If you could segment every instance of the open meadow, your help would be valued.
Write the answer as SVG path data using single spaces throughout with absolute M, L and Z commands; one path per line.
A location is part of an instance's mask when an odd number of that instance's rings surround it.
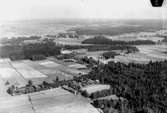
M 82 45 L 81 42 L 86 39 L 88 39 L 83 37 L 81 38 L 77 39 L 79 38 L 55 38 L 54 41 L 56 44 L 71 45 Z
M 88 100 L 79 95 L 75 95 L 67 91 L 60 88 L 54 88 L 56 89 L 52 89 L 44 91 L 19 96 L 9 97 L 8 100 L 2 99 L 0 99 L 1 100 L 0 105 L 0 113 L 40 113 L 78 113 L 79 110 L 80 112 L 81 113 L 98 113 L 98 112 L 91 104 L 90 105 Z
M 35 84 L 39 84 L 44 81 L 48 81 L 53 82 L 58 76 L 59 80 L 62 80 L 66 79 L 71 79 L 74 77 L 72 76 L 77 76 L 77 69 L 75 68 L 72 69 L 71 67 L 65 66 L 60 63 L 55 63 L 57 62 L 49 60 L 33 61 L 35 62 L 28 60 L 12 61 L 9 59 L 0 59 L 0 113 L 54 113 L 78 113 L 79 110 L 80 112 L 81 113 L 98 113 L 98 110 L 93 107 L 86 98 L 85 98 L 80 95 L 75 95 L 61 88 L 58 88 L 42 91 L 29 94 L 18 95 L 14 96 L 9 95 L 6 91 L 9 86 L 14 85 L 18 87 L 24 86 L 27 84 L 28 80 L 32 80 L 34 85 Z M 7 81 L 9 82 L 7 85 Z M 75 71 L 76 69 L 76 72 L 72 72 Z
M 139 50 L 139 52 L 126 54 L 125 55 L 121 55 L 117 56 L 113 59 L 112 60 L 126 63 L 133 62 L 140 63 L 144 63 L 144 64 L 149 62 L 150 61 L 160 61 L 167 60 L 167 54 L 164 53 L 167 51 L 167 45 L 163 44 L 161 45 L 145 45 L 137 46 L 137 47 Z
M 90 94 L 94 93 L 98 91 L 109 89 L 110 89 L 110 85 L 99 84 L 95 84 L 93 85 L 89 85 L 85 87 L 82 88 L 83 91 L 87 91 L 88 94 Z
M 79 70 L 76 68 L 64 65 L 60 63 L 57 63 L 56 60 L 50 60 L 32 61 L 28 60 L 12 61 L 8 59 L 1 59 L 0 64 L 0 78 L 3 82 L 4 84 L 8 82 L 10 83 L 6 84 L 6 87 L 8 87 L 8 85 L 15 85 L 19 87 L 24 86 L 26 85 L 29 80 L 33 80 L 33 84 L 41 84 L 43 81 L 52 82 L 58 78 L 60 80 L 67 80 L 71 79 L 75 76 L 80 76 L 80 74 L 84 73 L 83 71 Z

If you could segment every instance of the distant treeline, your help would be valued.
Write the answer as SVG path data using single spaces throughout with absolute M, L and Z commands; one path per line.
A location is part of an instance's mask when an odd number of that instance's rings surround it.
M 130 52 L 134 52 L 139 51 L 136 47 L 132 46 L 124 45 L 67 45 L 63 46 L 63 48 L 71 50 L 76 49 L 88 49 L 88 51 L 104 51 L 119 50 L 126 50 Z
M 118 96 L 118 97 L 122 97 L 128 100 L 127 107 L 129 109 L 133 111 L 133 113 L 150 113 L 150 111 L 152 111 L 151 113 L 166 113 L 167 109 L 167 61 L 162 61 L 160 62 L 150 62 L 147 64 L 139 64 L 131 63 L 127 64 L 110 62 L 108 64 L 104 65 L 98 65 L 100 66 L 94 68 L 88 75 L 86 75 L 88 79 L 97 80 L 104 84 L 109 84 L 111 85 L 112 93 Z M 93 98 L 101 96 L 99 95 L 101 94 L 95 94 L 97 95 Z
M 152 31 L 153 32 L 159 30 L 161 30 L 163 25 L 162 24 L 161 20 L 121 20 L 120 22 L 118 21 L 111 20 L 107 20 L 105 21 L 93 21 L 85 26 L 76 27 L 71 29 L 71 31 L 77 31 L 75 32 L 79 35 L 98 35 L 96 34 L 103 35 L 112 35 L 110 36 L 116 35 L 120 35 L 126 33 L 135 33 L 144 32 L 148 32 Z M 92 26 L 94 25 L 98 25 L 98 27 L 96 26 Z M 122 23 L 123 22 L 122 26 L 120 23 Z M 86 24 L 85 22 L 84 25 Z M 118 23 L 118 27 L 117 25 Z
M 7 39 L 2 41 L 4 42 L 2 45 L 0 49 L 0 57 L 9 58 L 14 59 L 12 60 L 27 59 L 38 59 L 50 56 L 55 56 L 60 54 L 60 51 L 62 48 L 71 50 L 76 49 L 88 49 L 88 51 L 103 51 L 120 50 L 125 50 L 129 52 L 135 52 L 139 50 L 136 47 L 127 45 L 93 45 L 95 44 L 89 45 L 56 45 L 54 41 L 49 39 L 45 39 L 36 43 L 26 43 L 28 44 L 22 43 L 23 41 L 29 39 L 27 40 L 34 39 L 40 39 L 41 37 L 36 36 L 32 36 L 30 37 L 21 37 L 14 39 Z
M 150 40 L 141 40 L 131 41 L 127 41 L 113 40 L 106 38 L 105 36 L 99 35 L 100 36 L 96 36 L 93 38 L 87 39 L 82 42 L 82 44 L 100 44 L 115 45 L 147 45 L 154 44 L 156 43 Z
M 18 45 L 14 43 L 14 44 L 5 45 L 1 46 L 0 51 L 0 57 L 2 57 L 6 58 L 6 57 L 14 59 L 12 60 L 27 59 L 31 59 L 35 54 L 35 57 L 41 56 L 45 57 L 59 55 L 60 53 L 61 48 L 68 49 L 68 50 L 79 49 L 88 49 L 88 51 L 103 51 L 120 50 L 125 50 L 129 52 L 135 52 L 139 50 L 135 47 L 126 45 L 65 45 L 63 46 L 59 45 L 55 45 L 55 43 L 53 41 L 49 40 L 44 40 L 44 41 L 40 43 L 24 44 Z

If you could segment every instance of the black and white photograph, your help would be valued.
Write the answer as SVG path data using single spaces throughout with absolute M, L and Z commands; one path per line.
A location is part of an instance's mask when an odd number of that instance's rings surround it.
M 167 0 L 0 0 L 0 113 L 167 113 Z

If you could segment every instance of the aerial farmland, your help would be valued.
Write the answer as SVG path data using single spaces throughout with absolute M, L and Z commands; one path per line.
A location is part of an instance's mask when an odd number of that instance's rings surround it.
M 167 99 L 165 94 L 167 94 L 166 82 L 167 68 L 167 30 L 163 31 L 162 30 L 161 22 L 154 20 L 144 20 L 112 21 L 108 20 L 102 21 L 96 21 L 83 20 L 75 21 L 42 21 L 33 21 L 19 22 L 7 25 L 0 25 L 0 31 L 4 32 L 4 35 L 0 36 L 0 113 L 158 113 L 166 113 L 167 109 Z M 8 34 L 14 34 L 11 38 Z
M 61 80 L 65 80 L 72 79 L 74 75 L 75 76 L 79 76 L 79 73 L 82 73 L 82 71 L 69 67 L 62 65 L 50 60 L 33 61 L 27 60 L 16 61 L 12 61 L 9 59 L 1 59 L 0 67 L 1 65 L 0 72 L 0 76 L 3 81 L 6 82 L 8 81 L 11 85 L 12 84 L 19 86 L 24 86 L 27 82 L 28 80 L 32 80 L 34 84 L 39 84 L 43 81 L 50 81 L 54 80 L 58 77 Z
M 4 100 L 4 98 L 0 98 L 1 101 L 0 106 L 0 113 L 11 113 L 15 112 L 20 113 L 78 113 L 79 110 L 80 112 L 81 113 L 98 113 L 98 112 L 93 106 L 89 104 L 89 101 L 82 97 L 78 95 L 79 96 L 74 95 L 71 93 L 62 89 L 63 88 L 55 88 L 57 89 L 46 90 L 48 91 L 43 91 L 26 95 L 12 97 L 8 97 L 8 101 Z
M 32 80 L 34 85 L 36 84 L 40 84 L 44 81 L 51 82 L 53 82 L 58 76 L 59 80 L 69 80 L 73 78 L 73 76 L 78 76 L 78 74 L 76 73 L 81 71 L 75 69 L 71 69 L 77 72 L 75 72 L 69 72 L 70 68 L 68 70 L 68 67 L 50 60 L 45 59 L 47 60 L 37 61 L 33 62 L 29 60 L 13 61 L 9 59 L 1 59 L 0 62 L 0 94 L 0 113 L 6 113 L 4 112 L 11 113 L 15 112 L 22 113 L 45 113 L 43 112 L 52 113 L 78 113 L 79 110 L 80 112 L 81 113 L 98 113 L 98 110 L 93 107 L 88 100 L 80 95 L 75 95 L 65 90 L 60 87 L 33 93 L 14 96 L 9 95 L 6 91 L 8 87 L 8 86 L 13 85 L 20 87 L 25 86 L 29 80 Z M 8 98 L 8 100 L 5 99 Z

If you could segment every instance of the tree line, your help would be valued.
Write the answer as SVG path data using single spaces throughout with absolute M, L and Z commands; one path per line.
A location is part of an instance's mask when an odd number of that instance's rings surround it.
M 98 35 L 100 36 L 96 36 L 93 38 L 87 39 L 83 41 L 82 40 L 82 44 L 100 44 L 115 45 L 151 45 L 156 43 L 150 40 L 142 40 L 128 41 L 114 40 L 109 39 L 102 35 Z
M 65 49 L 73 50 L 76 49 L 88 49 L 88 51 L 104 51 L 119 50 L 124 50 L 136 52 L 139 51 L 135 46 L 125 45 L 95 45 L 91 44 L 93 45 L 67 45 L 61 46 Z

